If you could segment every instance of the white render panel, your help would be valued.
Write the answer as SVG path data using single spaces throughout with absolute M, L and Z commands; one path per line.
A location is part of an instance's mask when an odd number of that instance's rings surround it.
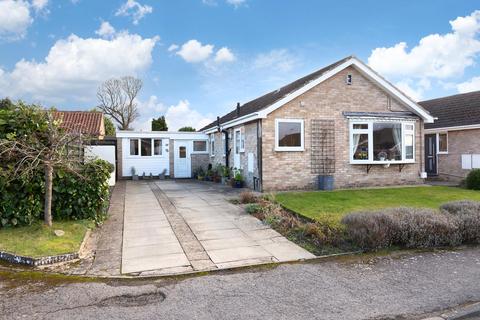
M 130 138 L 122 138 L 122 176 L 126 177 L 131 175 L 131 168 L 135 167 L 137 175 L 141 176 L 145 171 L 145 175 L 156 175 L 160 174 L 166 169 L 166 175 L 170 175 L 169 164 L 169 138 L 162 138 L 162 155 L 154 156 L 130 156 Z M 154 138 L 149 136 L 144 136 L 141 138 Z M 136 136 L 134 139 L 138 139 Z

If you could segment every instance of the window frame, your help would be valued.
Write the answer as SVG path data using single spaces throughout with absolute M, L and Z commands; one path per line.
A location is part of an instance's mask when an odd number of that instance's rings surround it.
M 301 152 L 305 151 L 304 144 L 305 146 L 304 139 L 304 119 L 281 118 L 277 118 L 276 120 L 275 118 L 275 151 L 280 152 Z M 282 123 L 299 123 L 301 124 L 300 135 L 301 133 L 300 140 L 301 145 L 293 147 L 279 146 L 279 140 L 278 142 L 279 134 L 279 124 Z
M 209 149 L 210 157 L 214 157 L 215 155 L 215 135 L 213 132 L 211 135 L 210 133 L 209 144 Z
M 208 154 L 209 152 L 209 140 L 201 139 L 196 139 L 192 141 L 192 154 Z M 195 151 L 194 148 L 195 142 L 205 142 L 205 150 L 203 151 Z
M 448 154 L 448 148 L 449 150 L 448 141 L 448 131 L 444 131 L 446 132 L 437 132 L 436 134 L 437 154 Z M 441 151 L 440 148 L 440 135 L 445 135 L 446 137 L 446 147 L 447 147 L 446 151 Z
M 153 158 L 159 158 L 168 156 L 168 152 L 162 149 L 168 145 L 164 144 L 164 140 L 169 140 L 161 137 L 155 138 L 151 138 L 145 137 L 143 138 L 128 138 L 128 143 L 129 147 L 132 140 L 136 140 L 138 145 L 138 155 L 130 155 L 130 149 L 127 157 L 130 158 L 146 159 Z M 141 142 L 142 139 L 150 139 L 151 149 L 151 155 L 147 156 L 148 155 L 142 155 Z M 155 153 L 154 146 L 155 146 L 154 141 L 156 140 L 162 140 L 161 145 L 162 143 L 161 150 L 161 154 L 157 155 L 153 154 Z
M 411 164 L 416 162 L 416 148 L 415 121 L 411 120 L 368 119 L 353 119 L 349 121 L 349 144 L 350 152 L 349 150 L 350 164 Z M 402 131 L 402 160 L 385 160 L 387 161 L 374 160 L 373 124 L 383 122 L 401 124 Z M 354 159 L 353 140 L 354 134 L 368 134 L 368 159 L 362 160 Z M 413 159 L 406 159 L 406 147 L 405 140 L 406 135 L 413 135 Z M 368 129 L 354 129 L 353 126 L 357 124 L 368 124 Z M 405 127 L 409 125 L 414 126 L 411 130 Z

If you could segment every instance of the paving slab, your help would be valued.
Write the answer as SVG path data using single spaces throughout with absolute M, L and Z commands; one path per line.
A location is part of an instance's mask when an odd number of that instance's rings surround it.
M 217 264 L 222 263 L 242 260 L 253 259 L 265 258 L 269 259 L 274 256 L 260 246 L 249 246 L 247 247 L 238 247 L 232 250 L 232 248 L 228 248 L 216 250 L 212 250 L 208 251 L 209 255 L 213 262 Z

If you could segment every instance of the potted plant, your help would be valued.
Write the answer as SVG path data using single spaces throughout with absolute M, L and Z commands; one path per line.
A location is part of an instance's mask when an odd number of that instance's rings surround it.
M 135 167 L 132 166 L 131 169 L 132 180 L 137 181 L 139 180 L 137 173 L 136 175 L 136 171 Z
M 199 181 L 203 181 L 205 177 L 205 175 L 204 170 L 200 167 L 198 170 L 197 174 L 197 178 Z
M 230 176 L 230 171 L 228 167 L 226 166 L 222 166 L 222 175 L 221 180 L 224 185 L 228 184 L 228 183 Z
M 144 171 L 142 175 L 142 180 L 146 180 L 146 175 Z
M 244 179 L 243 177 L 240 169 L 235 169 L 234 171 L 233 182 L 233 186 L 236 188 L 243 188 L 244 183 Z
M 213 181 L 217 183 L 219 183 L 223 180 L 221 178 L 222 176 L 222 172 L 223 166 L 220 164 L 218 164 L 215 168 L 213 175 Z
M 211 162 L 208 166 L 208 167 L 205 174 L 205 180 L 208 181 L 213 181 L 213 174 L 212 165 Z

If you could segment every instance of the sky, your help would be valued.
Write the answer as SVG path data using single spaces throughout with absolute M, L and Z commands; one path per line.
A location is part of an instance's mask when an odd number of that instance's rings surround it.
M 0 96 L 64 110 L 88 110 L 98 105 L 96 94 L 98 86 L 107 79 L 132 75 L 143 80 L 143 87 L 137 100 L 140 116 L 134 124 L 135 129 L 149 130 L 151 118 L 165 115 L 170 130 L 185 126 L 199 128 L 234 108 L 237 102 L 244 103 L 347 56 L 355 55 L 414 99 L 418 101 L 480 89 L 480 2 L 468 0 L 377 1 L 371 0 L 328 1 L 312 0 L 183 0 L 179 1 L 147 0 L 0 0 Z

